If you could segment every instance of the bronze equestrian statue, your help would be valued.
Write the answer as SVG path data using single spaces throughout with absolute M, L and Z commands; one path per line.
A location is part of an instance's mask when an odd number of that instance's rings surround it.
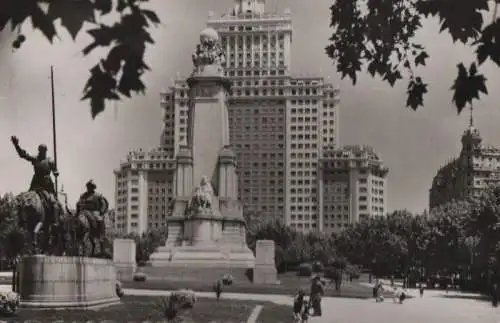
M 25 150 L 20 147 L 18 138 L 12 135 L 11 140 L 19 156 L 33 165 L 34 174 L 28 191 L 20 194 L 16 197 L 18 208 L 18 217 L 20 226 L 26 230 L 27 236 L 31 244 L 31 251 L 37 254 L 39 235 L 40 231 L 44 232 L 41 246 L 39 251 L 43 254 L 49 251 L 50 245 L 51 230 L 54 223 L 58 222 L 58 215 L 62 213 L 63 209 L 57 198 L 54 184 L 51 177 L 52 173 L 56 178 L 59 174 L 53 160 L 47 156 L 47 146 L 43 144 L 39 145 L 37 155 L 30 155 Z
M 100 248 L 100 253 L 104 254 L 105 228 L 105 216 L 109 209 L 109 204 L 106 198 L 102 195 L 96 192 L 97 187 L 93 180 L 91 180 L 86 183 L 86 190 L 80 197 L 77 203 L 75 218 L 76 222 L 74 228 L 77 241 L 85 241 L 89 238 L 91 245 L 91 256 L 96 256 L 96 240 L 99 244 Z M 82 251 L 78 253 L 82 256 Z

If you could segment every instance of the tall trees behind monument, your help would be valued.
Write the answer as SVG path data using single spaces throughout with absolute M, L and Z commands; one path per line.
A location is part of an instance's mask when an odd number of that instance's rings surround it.
M 16 205 L 15 199 L 13 193 L 7 193 L 0 197 L 0 258 L 2 262 L 1 266 L 3 267 L 7 265 L 19 255 L 22 253 L 24 246 L 24 237 L 18 225 L 18 219 L 15 211 Z

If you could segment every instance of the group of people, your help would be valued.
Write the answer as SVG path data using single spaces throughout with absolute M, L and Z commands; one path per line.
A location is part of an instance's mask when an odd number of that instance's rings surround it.
M 295 321 L 297 322 L 306 323 L 310 315 L 313 316 L 322 316 L 321 300 L 324 294 L 325 282 L 317 275 L 313 277 L 311 284 L 309 301 L 306 298 L 306 292 L 302 289 L 300 289 L 294 299 L 293 312 Z M 312 308 L 312 314 L 310 312 Z
M 56 163 L 47 155 L 47 146 L 43 144 L 38 146 L 38 153 L 32 156 L 19 146 L 19 140 L 16 136 L 12 136 L 11 140 L 18 155 L 23 159 L 29 162 L 33 165 L 34 172 L 29 189 L 29 191 L 37 193 L 45 208 L 42 219 L 37 224 L 34 231 L 36 234 L 42 227 L 57 223 L 58 219 L 58 210 L 62 209 L 59 202 L 55 186 L 51 176 L 52 175 L 57 178 L 59 174 Z M 100 230 L 105 230 L 104 219 L 104 214 L 102 214 L 101 195 L 96 192 L 97 187 L 93 180 L 89 180 L 86 184 L 86 190 L 80 197 L 76 206 L 76 215 L 80 214 L 81 211 L 86 210 L 90 217 L 89 221 L 94 225 L 98 226 Z
M 373 289 L 373 298 L 375 298 L 376 302 L 383 302 L 384 298 L 383 294 L 384 288 L 382 281 L 378 281 L 374 284 Z M 405 289 L 399 288 L 397 288 L 393 290 L 393 302 L 399 302 L 401 305 L 405 301 L 407 297 L 407 293 Z M 422 298 L 423 294 L 423 290 L 421 287 L 420 292 Z

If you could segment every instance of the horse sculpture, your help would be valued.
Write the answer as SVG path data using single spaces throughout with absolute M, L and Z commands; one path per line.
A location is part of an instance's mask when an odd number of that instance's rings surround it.
M 25 230 L 28 245 L 32 254 L 40 253 L 42 254 L 55 252 L 53 251 L 51 241 L 52 231 L 56 216 L 55 217 L 48 213 L 52 211 L 61 216 L 64 212 L 61 204 L 57 202 L 57 207 L 53 210 L 46 206 L 40 192 L 34 191 L 27 191 L 16 196 L 16 208 L 19 224 L 19 226 Z M 42 221 L 42 227 L 40 231 L 36 233 L 37 225 Z M 39 233 L 43 233 L 41 237 Z

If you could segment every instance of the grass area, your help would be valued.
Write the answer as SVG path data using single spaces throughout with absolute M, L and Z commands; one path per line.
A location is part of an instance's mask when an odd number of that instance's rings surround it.
M 272 303 L 267 306 L 263 304 L 263 308 L 257 319 L 257 323 L 288 323 L 293 321 L 293 314 L 292 307 L 284 305 L 279 305 Z
M 224 287 L 224 292 L 233 293 L 250 293 L 263 294 L 286 295 L 294 296 L 298 289 L 302 288 L 309 291 L 311 281 L 309 277 L 299 277 L 294 273 L 287 273 L 277 276 L 281 283 L 280 285 L 259 285 L 253 284 L 247 281 L 235 281 L 233 285 Z M 212 292 L 212 285 L 216 282 L 198 281 L 190 281 L 184 280 L 174 281 L 168 280 L 160 281 L 148 280 L 144 282 L 123 282 L 123 288 L 140 289 L 163 290 L 176 290 L 184 288 L 200 292 Z M 373 297 L 371 288 L 359 284 L 358 282 L 354 281 L 355 282 L 343 284 L 340 291 L 336 291 L 333 284 L 328 284 L 325 290 L 325 297 L 334 297 L 357 298 L 364 299 Z
M 107 320 L 118 322 L 142 322 L 146 321 L 159 322 L 165 320 L 161 311 L 161 307 L 157 306 L 162 303 L 160 297 L 136 296 L 126 296 L 122 298 L 122 304 L 98 310 L 45 310 L 41 311 L 22 309 L 13 317 L 5 318 L 0 317 L 0 320 L 8 319 L 8 322 L 19 322 L 35 320 L 41 323 L 60 321 L 79 323 L 90 321 L 97 322 Z M 263 310 L 259 316 L 258 322 L 270 323 L 289 322 L 292 310 L 291 307 L 279 305 L 267 302 L 240 301 L 223 299 L 219 303 L 214 299 L 202 299 L 198 299 L 193 309 L 182 312 L 180 322 L 198 322 L 202 323 L 217 322 L 246 322 L 252 311 L 256 305 L 263 305 Z

